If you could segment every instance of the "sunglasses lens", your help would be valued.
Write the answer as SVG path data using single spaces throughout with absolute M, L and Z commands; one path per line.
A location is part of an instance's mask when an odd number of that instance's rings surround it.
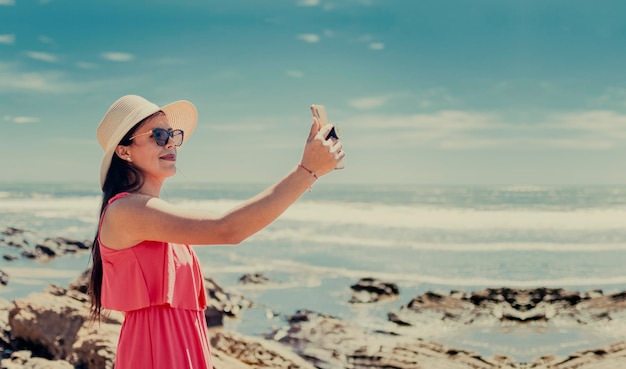
M 171 132 L 173 141 L 176 147 L 181 146 L 183 142 L 184 133 L 182 130 L 178 129 Z
M 153 135 L 157 145 L 161 146 L 165 146 L 170 136 L 169 132 L 166 130 L 157 128 L 153 130 Z

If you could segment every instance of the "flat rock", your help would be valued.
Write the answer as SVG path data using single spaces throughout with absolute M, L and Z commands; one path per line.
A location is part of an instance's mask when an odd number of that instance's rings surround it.
M 355 325 L 330 316 L 304 310 L 287 318 L 288 326 L 273 331 L 267 337 L 294 349 L 297 353 L 318 368 L 323 369 L 339 368 L 354 369 L 362 368 L 375 369 L 401 368 L 412 369 L 470 369 L 518 368 L 511 360 L 501 357 L 496 359 L 484 358 L 472 351 L 455 349 L 435 342 L 429 342 L 419 339 L 369 331 Z

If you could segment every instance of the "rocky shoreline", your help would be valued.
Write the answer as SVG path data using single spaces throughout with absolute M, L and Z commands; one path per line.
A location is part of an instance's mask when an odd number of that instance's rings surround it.
M 419 335 L 405 333 L 409 330 L 420 332 L 421 327 L 445 326 L 449 329 L 488 325 L 505 326 L 512 330 L 521 327 L 543 327 L 553 324 L 562 327 L 603 327 L 626 337 L 626 292 L 605 295 L 602 291 L 579 292 L 553 288 L 518 289 L 496 288 L 470 292 L 453 291 L 443 294 L 430 291 L 415 297 L 397 309 L 387 312 L 391 330 L 368 329 L 319 312 L 301 310 L 287 316 L 283 326 L 261 337 L 248 337 L 223 328 L 224 319 L 236 319 L 241 311 L 254 306 L 254 302 L 240 295 L 226 291 L 210 279 L 205 278 L 209 307 L 205 310 L 216 369 L 276 368 L 329 369 L 341 368 L 352 369 L 458 369 L 464 368 L 481 369 L 601 369 L 626 367 L 626 342 L 622 341 L 578 351 L 565 356 L 545 355 L 528 362 L 518 362 L 504 355 L 482 356 L 471 350 L 445 345 Z M 112 312 L 98 324 L 88 322 L 89 305 L 86 293 L 88 270 L 66 287 L 50 285 L 44 290 L 12 301 L 0 299 L 0 369 L 113 369 L 117 339 L 123 318 L 120 313 Z M 24 236 L 27 232 L 7 228 L 0 242 L 22 251 L 21 257 L 49 258 L 87 250 L 86 243 L 59 238 L 30 243 Z M 374 304 L 399 297 L 399 288 L 394 283 L 370 278 L 363 278 L 350 287 L 353 294 L 349 304 Z M 262 274 L 242 275 L 240 283 L 257 284 L 272 283 Z
M 474 352 L 392 332 L 369 331 L 334 317 L 310 311 L 298 311 L 286 319 L 287 325 L 268 334 L 263 338 L 245 336 L 224 330 L 218 317 L 236 317 L 238 311 L 253 304 L 241 296 L 227 293 L 207 278 L 210 306 L 206 312 L 208 322 L 216 323 L 210 329 L 211 341 L 216 368 L 351 368 L 444 368 L 451 369 L 462 368 L 485 369 L 489 368 L 582 369 L 621 368 L 626 361 L 626 341 L 574 353 L 567 357 L 545 356 L 528 363 L 518 363 L 504 356 L 483 357 Z M 0 343 L 2 355 L 1 369 L 31 368 L 36 369 L 80 369 L 113 368 L 117 338 L 123 318 L 121 314 L 112 311 L 99 325 L 88 322 L 88 297 L 85 293 L 87 273 L 65 288 L 51 285 L 43 291 L 14 301 L 0 300 Z M 405 317 L 416 325 L 419 320 L 433 319 L 460 324 L 473 324 L 478 320 L 490 319 L 508 324 L 536 324 L 558 319 L 576 324 L 595 324 L 617 320 L 622 321 L 626 303 L 626 293 L 602 295 L 598 290 L 589 295 L 557 289 L 520 290 L 504 288 L 446 295 L 430 292 L 416 297 L 396 312 L 390 312 L 390 318 Z M 402 325 L 411 324 L 402 319 Z

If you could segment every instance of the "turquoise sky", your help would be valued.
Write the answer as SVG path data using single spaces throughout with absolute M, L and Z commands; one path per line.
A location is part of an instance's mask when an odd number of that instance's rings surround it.
M 328 183 L 483 184 L 624 184 L 626 180 L 626 3 L 622 1 L 448 0 L 232 0 L 216 1 L 164 0 L 156 1 L 0 0 L 0 122 L 5 136 L 1 150 L 4 163 L 0 181 L 76 181 L 97 183 L 102 152 L 95 138 L 96 126 L 112 102 L 124 94 L 139 94 L 161 105 L 184 98 L 197 105 L 200 116 L 199 127 L 180 152 L 176 181 L 245 182 L 272 182 L 298 163 L 311 120 L 308 106 L 313 103 L 326 105 L 330 119 L 341 127 L 347 157 L 345 169 L 323 180 Z

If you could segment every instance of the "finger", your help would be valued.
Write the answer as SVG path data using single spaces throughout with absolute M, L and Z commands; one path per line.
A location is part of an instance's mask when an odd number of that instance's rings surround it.
M 333 126 L 332 124 L 326 124 L 326 125 L 322 127 L 319 131 L 319 134 L 324 138 L 322 139 L 326 139 L 326 138 L 330 132 L 332 130 Z
M 309 135 L 307 138 L 307 142 L 312 141 L 315 137 L 319 130 L 320 126 L 318 120 L 315 118 L 313 118 L 313 122 L 310 129 Z
M 343 146 L 341 142 L 339 141 L 338 141 L 332 146 L 331 151 L 331 152 L 336 153 L 341 151 Z

